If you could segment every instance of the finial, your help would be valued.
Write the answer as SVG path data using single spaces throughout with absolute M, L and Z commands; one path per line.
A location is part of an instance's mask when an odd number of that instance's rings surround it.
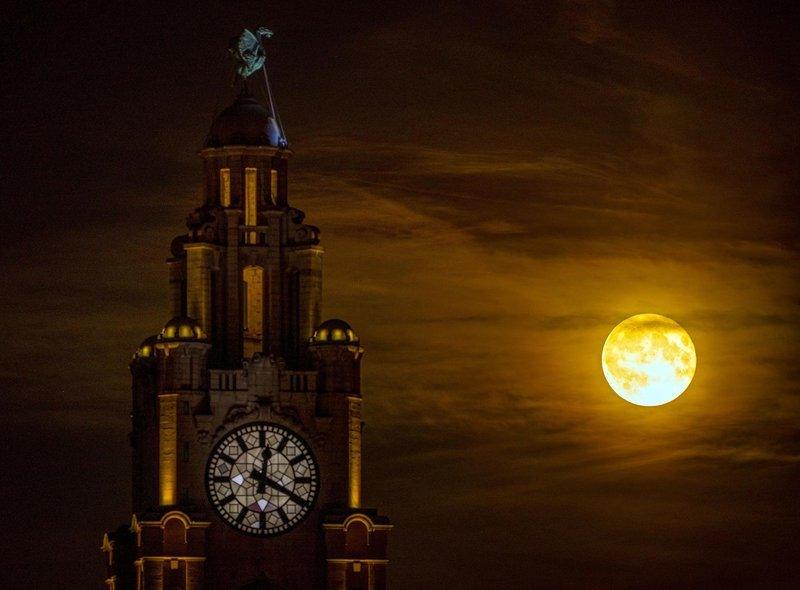
M 236 62 L 236 73 L 244 80 L 263 67 L 265 62 L 265 52 L 262 42 L 262 38 L 270 38 L 274 35 L 272 31 L 264 27 L 259 27 L 255 34 L 248 29 L 244 29 L 240 36 L 233 39 L 229 50 Z
M 262 39 L 273 37 L 273 32 L 265 27 L 259 27 L 255 33 L 245 28 L 240 36 L 232 39 L 229 50 L 236 63 L 236 72 L 242 83 L 242 94 L 247 93 L 248 78 L 260 69 L 263 73 L 264 82 L 269 109 L 269 121 L 265 131 L 271 145 L 284 149 L 288 147 L 288 143 L 275 103 L 265 65 L 266 61 L 265 51 L 262 43 Z

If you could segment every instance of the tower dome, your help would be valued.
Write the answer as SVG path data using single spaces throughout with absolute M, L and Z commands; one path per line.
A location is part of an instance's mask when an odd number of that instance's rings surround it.
M 188 341 L 207 340 L 207 337 L 200 326 L 194 319 L 184 316 L 180 316 L 172 319 L 166 323 L 158 338 L 159 341 Z
M 210 131 L 205 143 L 205 147 L 218 147 L 232 145 L 283 147 L 279 144 L 281 136 L 274 118 L 270 116 L 269 111 L 244 88 L 236 100 L 228 107 L 218 114 L 212 123 Z
M 134 359 L 150 358 L 154 356 L 155 352 L 154 346 L 158 340 L 158 336 L 154 335 L 144 339 L 139 346 L 134 354 Z
M 315 331 L 311 339 L 311 344 L 337 344 L 335 345 L 350 344 L 357 345 L 359 342 L 359 338 L 348 323 L 340 319 L 329 319 L 320 324 Z

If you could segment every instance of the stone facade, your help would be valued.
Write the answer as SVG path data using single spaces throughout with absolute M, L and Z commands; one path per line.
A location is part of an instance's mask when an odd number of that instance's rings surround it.
M 388 519 L 361 507 L 361 403 L 360 364 L 363 350 L 352 328 L 340 319 L 320 323 L 322 300 L 322 251 L 318 228 L 304 223 L 304 214 L 288 204 L 288 150 L 269 145 L 266 138 L 250 132 L 265 115 L 245 92 L 213 123 L 214 136 L 200 152 L 205 172 L 205 202 L 188 217 L 188 233 L 173 239 L 169 267 L 168 305 L 173 316 L 160 333 L 143 341 L 131 363 L 132 383 L 133 519 L 103 538 L 108 589 L 186 590 L 255 588 L 306 589 L 382 589 L 386 584 Z M 206 467 L 213 446 L 238 426 L 254 422 L 278 424 L 299 435 L 314 453 L 319 469 L 319 489 L 306 519 L 278 536 L 262 537 L 243 534 L 220 519 L 207 494 Z

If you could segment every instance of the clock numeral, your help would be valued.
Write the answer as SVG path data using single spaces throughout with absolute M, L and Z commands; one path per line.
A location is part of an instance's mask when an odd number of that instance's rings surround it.
M 266 434 L 264 430 L 259 430 L 259 446 L 262 448 L 266 446 L 266 442 L 265 437 L 266 439 Z
M 295 465 L 305 460 L 306 459 L 305 455 L 301 454 L 295 457 L 288 462 L 292 465 Z
M 259 515 L 259 526 L 262 530 L 266 528 L 266 513 L 262 511 Z
M 286 495 L 288 495 L 289 499 L 297 505 L 302 507 L 307 508 L 310 504 L 306 499 L 294 493 L 290 493 Z
M 230 494 L 230 495 L 220 500 L 219 503 L 222 506 L 226 505 L 232 501 L 236 498 L 236 494 Z
M 283 451 L 286 446 L 288 442 L 288 437 L 284 437 L 275 449 L 275 451 L 279 452 L 279 453 Z
M 236 523 L 240 525 L 241 525 L 250 509 L 243 507 L 236 519 Z
M 295 482 L 299 484 L 309 484 L 313 481 L 311 477 L 299 477 L 295 479 Z
M 219 453 L 218 457 L 224 461 L 232 465 L 236 463 L 236 460 L 228 455 L 224 453 Z
M 218 483 L 229 483 L 231 478 L 228 476 L 214 476 L 213 478 L 213 482 Z
M 284 524 L 286 524 L 289 520 L 287 515 L 283 509 L 284 508 L 278 507 L 276 511 L 279 516 Z
M 242 437 L 237 435 L 236 437 L 236 441 L 240 448 L 242 452 L 246 452 L 249 450 L 243 438 Z

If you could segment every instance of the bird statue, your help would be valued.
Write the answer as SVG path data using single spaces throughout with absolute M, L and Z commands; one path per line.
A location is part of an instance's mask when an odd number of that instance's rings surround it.
M 240 36 L 233 39 L 229 50 L 236 62 L 236 72 L 244 80 L 263 67 L 266 59 L 265 52 L 262 42 L 262 38 L 270 38 L 274 35 L 272 31 L 264 27 L 259 27 L 255 34 L 248 29 L 244 29 Z

